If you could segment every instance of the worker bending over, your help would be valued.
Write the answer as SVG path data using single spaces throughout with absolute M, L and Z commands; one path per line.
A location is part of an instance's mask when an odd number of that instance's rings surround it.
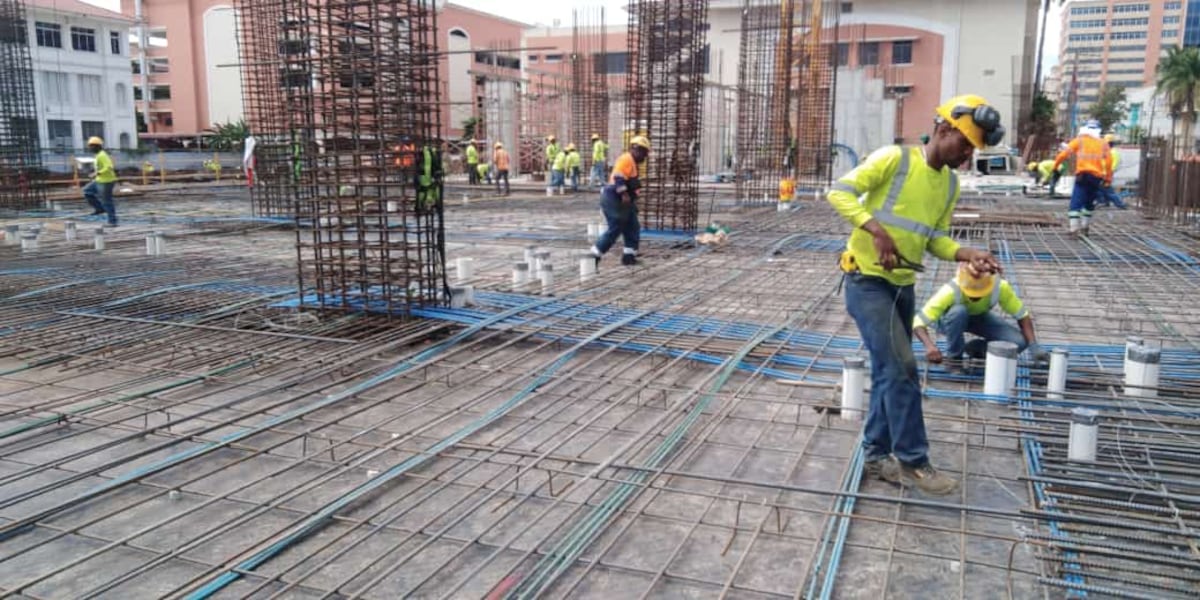
M 927 361 L 940 364 L 945 359 L 951 367 L 962 367 L 964 355 L 977 359 L 985 356 L 987 343 L 993 341 L 1007 341 L 1016 345 L 1019 352 L 1029 348 L 1032 358 L 1038 362 L 1049 361 L 1049 354 L 1038 345 L 1030 313 L 1008 282 L 991 273 L 974 275 L 966 264 L 960 266 L 955 279 L 944 285 L 926 303 L 913 322 L 913 332 L 925 347 Z M 947 340 L 946 358 L 940 351 L 927 329 L 934 323 Z M 1018 329 L 991 310 L 997 306 L 1017 320 Z M 964 335 L 967 331 L 981 338 L 966 344 Z
M 569 143 L 566 148 L 565 171 L 571 182 L 572 193 L 578 193 L 581 173 L 581 157 L 573 143 Z
M 1091 119 L 1080 131 L 1079 135 L 1074 139 L 1057 155 L 1054 165 L 1055 169 L 1073 155 L 1075 159 L 1075 181 L 1068 212 L 1069 230 L 1072 236 L 1088 237 L 1091 219 L 1097 199 L 1103 195 L 1103 187 L 1112 184 L 1112 168 L 1109 145 L 1102 139 L 1099 122 Z
M 1056 186 L 1065 168 L 1065 164 L 1055 169 L 1055 159 L 1046 159 L 1046 160 L 1030 163 L 1029 169 L 1036 183 L 1040 186 L 1046 187 L 1051 197 L 1056 195 Z
M 1001 266 L 990 251 L 962 247 L 949 237 L 951 215 L 959 197 L 959 181 L 954 169 L 970 159 L 974 150 L 1001 143 L 1005 134 L 998 111 L 977 95 L 956 96 L 937 108 L 931 140 L 923 146 L 889 146 L 876 151 L 835 183 L 828 195 L 829 202 L 854 228 L 840 262 L 845 275 L 846 305 L 861 334 L 871 360 L 871 396 L 862 439 L 866 475 L 915 487 L 929 494 L 948 494 L 956 488 L 958 481 L 931 465 L 922 408 L 922 397 L 911 340 L 915 310 L 914 283 L 926 250 L 941 259 L 963 262 L 976 274 L 999 272 Z
M 93 209 L 93 215 L 107 214 L 108 224 L 114 228 L 118 225 L 113 194 L 115 185 L 118 179 L 115 170 L 114 164 L 108 153 L 103 148 L 104 142 L 100 137 L 92 136 L 87 143 L 87 147 L 94 155 L 93 171 L 92 180 L 84 187 L 83 192 L 86 201 Z
M 629 151 L 622 154 L 615 163 L 607 185 L 601 191 L 601 208 L 607 223 L 606 231 L 599 237 L 591 252 L 598 265 L 602 257 L 614 244 L 618 235 L 623 241 L 622 265 L 630 266 L 637 264 L 637 255 L 640 239 L 640 225 L 637 212 L 637 201 L 641 185 L 639 167 L 647 159 L 650 149 L 649 139 L 639 135 L 631 139 Z

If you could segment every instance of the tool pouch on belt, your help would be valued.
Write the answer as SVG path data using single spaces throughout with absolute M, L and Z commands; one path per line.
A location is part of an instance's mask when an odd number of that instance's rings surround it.
M 844 284 L 846 276 L 859 270 L 857 266 L 855 257 L 849 250 L 845 250 L 839 255 L 838 262 L 839 269 L 843 272 L 843 277 L 839 279 L 838 287 L 835 293 L 840 293 Z

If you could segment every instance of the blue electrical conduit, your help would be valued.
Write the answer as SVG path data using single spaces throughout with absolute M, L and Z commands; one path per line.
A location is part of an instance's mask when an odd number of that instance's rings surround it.
M 209 442 L 169 456 L 163 459 L 136 469 L 34 514 L 0 526 L 0 541 L 10 538 L 31 527 L 36 523 L 126 484 L 177 465 L 196 457 L 213 451 L 329 406 L 361 392 L 391 380 L 420 366 L 424 362 L 488 326 L 522 310 L 518 308 L 495 315 L 492 319 L 461 331 L 433 345 L 410 358 L 356 385 L 304 406 L 268 419 L 250 428 L 224 436 L 213 442 Z M 530 308 L 551 300 L 540 300 L 529 303 Z
M 210 580 L 185 596 L 185 600 L 203 600 L 210 597 L 241 577 L 243 572 L 252 571 L 283 551 L 325 525 L 336 513 L 365 495 L 435 458 L 438 454 L 488 426 L 522 404 L 583 349 L 601 338 L 629 325 L 654 311 L 648 310 L 641 313 L 634 313 L 607 325 L 579 341 L 538 373 L 536 377 L 510 398 L 473 421 L 419 453 L 405 460 L 330 502 L 297 525 L 288 533 L 267 547 Z M 677 304 L 695 296 L 699 292 L 690 292 L 671 301 L 667 305 Z M 382 448 L 376 451 L 380 455 L 390 449 Z M 477 327 L 486 324 L 482 321 Z
M 674 451 L 687 432 L 709 406 L 742 360 L 754 349 L 805 315 L 801 313 L 779 326 L 766 330 L 742 346 L 737 352 L 726 359 L 708 391 L 698 400 L 649 457 L 643 460 L 642 469 L 621 484 L 584 519 L 576 522 L 575 526 L 536 564 L 531 572 L 506 594 L 505 598 L 531 598 L 540 595 L 561 575 L 596 537 L 605 525 L 641 485 Z
M 102 277 L 71 281 L 29 291 L 0 299 L 0 302 L 6 303 L 13 300 L 20 300 L 71 287 L 93 283 L 124 280 L 151 276 L 170 273 L 179 271 L 154 271 L 156 272 L 143 273 L 115 276 L 106 276 Z

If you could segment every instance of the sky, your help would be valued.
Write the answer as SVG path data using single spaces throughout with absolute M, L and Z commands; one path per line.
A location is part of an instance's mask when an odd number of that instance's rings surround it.
M 628 4 L 628 0 L 555 0 L 551 2 L 523 2 L 519 0 L 454 0 L 454 3 L 531 24 L 553 25 L 556 18 L 562 26 L 569 26 L 572 21 L 572 9 L 593 9 L 599 6 L 604 6 L 606 10 L 606 21 L 611 24 L 623 22 L 628 17 L 623 7 Z M 1056 2 L 1052 2 L 1051 14 L 1047 27 L 1044 72 L 1048 72 L 1050 67 L 1058 63 L 1058 46 L 1061 27 L 1061 9 Z M 82 1 L 114 10 L 119 8 L 119 0 L 82 0 Z

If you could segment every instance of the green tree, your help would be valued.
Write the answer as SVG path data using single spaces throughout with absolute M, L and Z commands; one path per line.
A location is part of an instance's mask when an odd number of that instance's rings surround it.
M 1088 113 L 1089 117 L 1100 122 L 1101 130 L 1107 132 L 1112 131 L 1114 125 L 1121 123 L 1125 120 L 1128 112 L 1128 107 L 1126 103 L 1126 96 L 1124 87 L 1116 85 L 1106 85 L 1101 90 L 1097 101 L 1090 108 Z
M 1033 98 L 1032 109 L 1029 120 L 1024 125 L 1022 148 L 1025 148 L 1025 159 L 1030 161 L 1032 156 L 1040 156 L 1052 150 L 1057 138 L 1057 127 L 1055 121 L 1056 108 L 1053 100 L 1040 91 Z
M 244 120 L 239 120 L 235 122 L 219 123 L 212 128 L 205 131 L 204 142 L 210 149 L 221 151 L 233 151 L 241 148 L 246 137 L 250 135 L 249 128 Z
M 475 138 L 478 127 L 480 123 L 480 119 L 481 118 L 474 116 L 467 119 L 462 122 L 463 134 L 463 140 L 469 140 Z
M 1196 103 L 1200 93 L 1200 48 L 1168 47 L 1166 55 L 1161 58 L 1157 67 L 1156 82 L 1156 92 L 1166 95 L 1173 124 L 1176 152 L 1183 153 L 1194 151 L 1194 130 L 1196 118 Z

